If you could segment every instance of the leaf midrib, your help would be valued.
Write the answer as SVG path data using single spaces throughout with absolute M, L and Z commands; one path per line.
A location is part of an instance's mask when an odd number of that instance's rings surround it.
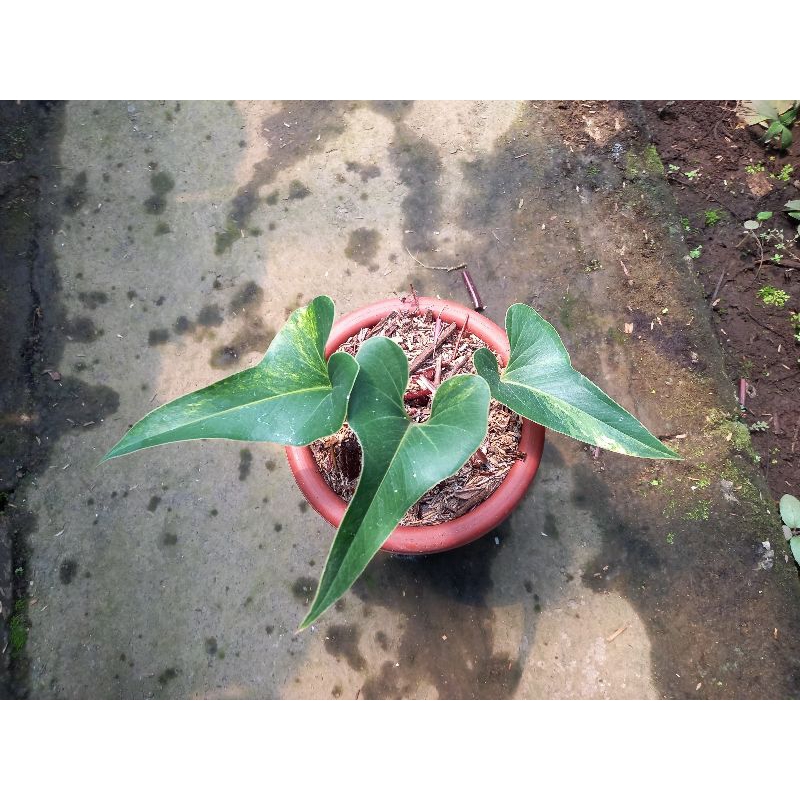
M 619 429 L 579 408 L 578 406 L 570 404 L 555 395 L 547 393 L 541 390 L 522 383 L 501 377 L 500 382 L 520 387 L 549 400 L 561 408 L 574 409 L 582 415 L 587 416 L 601 425 L 611 428 L 616 431 L 629 438 L 633 438 L 623 430 Z
M 390 470 L 408 435 L 414 428 L 418 428 L 428 441 L 436 447 L 436 446 L 425 431 L 421 431 L 425 427 L 431 425 L 433 420 L 429 419 L 423 423 L 417 423 L 410 419 L 404 409 L 403 413 L 405 417 L 406 428 L 400 438 L 393 454 L 384 471 L 383 477 L 375 489 L 372 502 L 369 503 L 361 518 L 361 521 L 355 531 L 352 539 L 342 562 L 343 565 L 350 553 L 361 525 L 372 507 L 377 496 L 388 478 Z M 334 579 L 325 595 L 325 601 L 330 596 L 335 585 Z M 356 435 L 363 452 L 363 445 L 356 429 L 351 427 Z M 356 493 L 361 484 L 361 475 L 359 478 L 359 482 L 356 487 Z M 446 427 L 457 427 L 449 425 Z M 340 571 L 336 577 L 342 572 Z
M 202 417 L 172 430 L 178 431 L 196 424 L 200 422 L 205 422 L 219 416 L 235 411 L 251 407 L 260 403 L 268 402 L 276 399 L 280 399 L 301 393 L 316 392 L 333 388 L 332 385 L 327 387 L 323 386 L 308 387 L 261 398 L 260 399 L 227 408 Z M 328 397 L 326 396 L 317 407 Z M 160 409 L 155 409 L 153 413 Z

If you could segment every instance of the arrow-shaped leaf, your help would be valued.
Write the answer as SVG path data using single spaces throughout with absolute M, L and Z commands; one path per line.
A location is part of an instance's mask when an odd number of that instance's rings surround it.
M 346 353 L 334 353 L 326 364 L 324 349 L 333 322 L 334 306 L 330 297 L 320 296 L 311 301 L 308 306 L 295 310 L 275 338 L 259 364 L 157 408 L 133 426 L 115 447 L 106 454 L 104 460 L 153 446 L 184 440 L 207 438 L 222 438 L 247 441 L 269 441 L 281 444 L 304 445 L 337 431 L 344 421 L 348 400 L 358 369 L 355 359 Z
M 790 529 L 800 529 L 800 500 L 792 495 L 786 494 L 781 497 L 779 507 L 782 520 Z
M 800 536 L 794 536 L 790 541 L 790 548 L 793 555 L 798 565 L 800 565 Z
M 583 375 L 572 368 L 569 356 L 556 330 L 531 308 L 523 304 L 514 304 L 507 310 L 506 325 L 511 349 L 509 363 L 501 375 L 494 355 L 487 349 L 478 350 L 473 357 L 476 370 L 489 384 L 493 397 L 517 413 L 546 427 L 592 445 L 637 457 L 676 459 L 680 457 L 663 444 L 632 416 Z
M 412 422 L 404 411 L 403 398 L 409 376 L 408 360 L 401 348 L 388 338 L 376 337 L 365 342 L 357 354 L 359 373 L 350 398 L 347 420 L 361 444 L 363 465 L 357 489 L 343 518 L 332 545 L 314 601 L 301 629 L 313 622 L 351 586 L 411 506 L 426 492 L 457 471 L 477 449 L 487 433 L 490 392 L 485 380 L 475 375 L 458 375 L 447 380 L 437 389 L 429 419 L 421 424 Z

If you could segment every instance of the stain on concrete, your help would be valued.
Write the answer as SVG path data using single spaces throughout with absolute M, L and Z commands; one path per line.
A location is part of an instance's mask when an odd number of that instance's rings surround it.
M 381 168 L 374 164 L 365 164 L 355 161 L 348 161 L 346 164 L 347 171 L 357 173 L 361 178 L 362 182 L 366 183 L 368 181 L 381 175 Z
M 175 546 L 178 542 L 178 538 L 176 534 L 172 532 L 166 531 L 163 535 L 161 540 L 163 545 L 168 546 Z
M 439 182 L 442 172 L 442 164 L 438 149 L 431 141 L 409 126 L 404 119 L 413 106 L 409 101 L 371 103 L 372 108 L 385 116 L 394 123 L 395 131 L 389 148 L 390 158 L 398 173 L 400 181 L 408 189 L 402 202 L 403 220 L 403 244 L 413 253 L 423 253 L 434 248 L 433 235 L 440 223 L 442 198 Z
M 324 642 L 326 651 L 337 659 L 344 658 L 352 670 L 363 671 L 367 663 L 358 646 L 361 634 L 359 628 L 354 625 L 332 625 L 327 628 Z
M 221 254 L 231 247 L 239 238 L 238 230 L 248 228 L 250 217 L 259 203 L 260 190 L 272 183 L 282 171 L 316 153 L 323 152 L 329 141 L 345 130 L 344 114 L 358 104 L 353 103 L 326 101 L 284 102 L 279 111 L 266 117 L 262 122 L 261 134 L 268 147 L 269 155 L 255 165 L 251 179 L 239 189 L 231 204 L 225 225 L 235 228 L 237 236 L 219 240 L 220 233 L 215 236 L 215 253 Z M 264 201 L 270 205 L 277 204 L 279 198 L 270 194 Z
M 172 329 L 175 334 L 180 335 L 191 333 L 194 331 L 196 326 L 194 322 L 184 315 L 181 315 L 173 325 Z
M 179 674 L 177 668 L 173 667 L 169 667 L 162 671 L 157 678 L 159 685 L 163 688 L 169 683 L 176 678 Z
M 240 456 L 238 472 L 239 472 L 239 480 L 244 481 L 249 477 L 252 465 L 253 458 L 252 453 L 249 448 L 242 448 L 240 451 Z
M 150 176 L 150 183 L 153 194 L 144 201 L 144 208 L 147 214 L 161 215 L 165 210 L 167 202 L 167 195 L 174 188 L 175 183 L 172 177 L 167 173 L 163 171 Z
M 66 320 L 62 323 L 61 328 L 65 337 L 69 340 L 85 343 L 93 342 L 104 334 L 104 330 L 95 328 L 94 322 L 89 317 L 77 317 L 70 320 Z
M 249 281 L 236 291 L 230 303 L 229 310 L 233 313 L 238 313 L 250 306 L 260 305 L 264 297 L 264 291 L 258 284 L 253 281 Z
M 205 651 L 208 655 L 213 656 L 217 654 L 218 648 L 217 638 L 212 636 L 205 639 L 204 646 Z
M 244 327 L 228 343 L 217 348 L 213 352 L 208 364 L 216 369 L 229 369 L 237 364 L 242 356 L 252 352 L 265 353 L 275 334 L 273 329 L 265 325 L 261 317 L 252 317 L 244 320 Z
M 163 327 L 158 329 L 150 329 L 148 336 L 148 345 L 152 347 L 164 344 L 169 340 L 170 336 L 169 331 Z
M 290 183 L 288 197 L 289 200 L 302 200 L 309 196 L 311 192 L 307 186 L 298 180 L 294 180 Z
M 66 189 L 64 197 L 64 211 L 72 216 L 86 204 L 88 193 L 87 189 L 88 183 L 87 171 L 81 170 L 75 177 L 72 183 Z
M 78 298 L 84 306 L 91 310 L 97 309 L 99 305 L 104 304 L 108 302 L 108 296 L 105 292 L 99 291 L 91 291 L 89 292 L 81 292 L 78 294 Z
M 59 569 L 59 578 L 62 584 L 69 585 L 78 572 L 78 564 L 74 559 L 68 558 L 61 562 Z
M 198 314 L 196 320 L 198 325 L 205 327 L 218 327 L 223 323 L 223 319 L 220 308 L 217 304 L 210 304 L 203 307 Z
M 346 256 L 360 265 L 377 268 L 377 265 L 374 264 L 374 260 L 377 255 L 381 238 L 380 234 L 377 230 L 361 227 L 350 232 L 347 245 L 344 251 Z
M 147 506 L 147 510 L 151 512 L 155 512 L 155 511 L 161 502 L 161 497 L 157 495 L 153 495 L 150 499 Z
M 300 577 L 291 585 L 291 591 L 295 598 L 302 601 L 304 605 L 308 605 L 313 598 L 317 590 L 318 582 L 316 578 L 310 577 Z

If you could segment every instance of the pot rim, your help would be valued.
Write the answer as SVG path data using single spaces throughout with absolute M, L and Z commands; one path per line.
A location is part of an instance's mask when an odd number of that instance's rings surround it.
M 460 517 L 436 525 L 418 526 L 397 526 L 382 546 L 383 551 L 401 554 L 416 554 L 440 552 L 465 545 L 481 537 L 499 525 L 521 501 L 536 473 L 541 460 L 545 431 L 542 426 L 523 418 L 519 449 L 526 457 L 514 465 L 494 492 L 477 506 Z M 318 468 L 310 447 L 286 446 L 285 451 L 290 468 L 301 491 L 313 508 L 334 527 L 338 528 L 348 504 L 328 486 Z M 508 339 L 504 330 L 483 315 L 458 303 L 427 297 L 418 297 L 419 308 L 440 314 L 443 322 L 465 324 L 467 331 L 474 334 L 498 353 L 502 366 L 506 363 L 510 352 Z M 375 302 L 344 315 L 333 325 L 325 350 L 326 359 L 345 341 L 364 327 L 370 327 L 393 311 L 411 308 L 413 300 L 395 298 Z

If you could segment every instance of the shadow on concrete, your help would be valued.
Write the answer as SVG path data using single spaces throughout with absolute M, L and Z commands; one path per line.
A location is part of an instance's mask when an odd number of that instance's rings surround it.
M 80 177 L 67 191 L 61 209 L 43 202 L 44 187 L 60 181 L 58 170 L 65 109 L 63 102 L 1 102 L 0 111 L 0 261 L 4 275 L 0 292 L 0 338 L 4 343 L 4 356 L 0 363 L 0 596 L 3 624 L 0 640 L 0 696 L 25 697 L 28 666 L 24 645 L 30 623 L 27 603 L 29 538 L 36 528 L 36 517 L 15 502 L 15 492 L 22 481 L 33 478 L 47 468 L 54 443 L 67 431 L 78 433 L 118 408 L 119 396 L 111 387 L 90 384 L 74 377 L 62 377 L 58 371 L 66 335 L 83 342 L 104 334 L 95 329 L 89 317 L 69 318 L 60 299 L 61 282 L 51 233 L 60 229 L 64 215 L 72 215 L 87 201 Z

